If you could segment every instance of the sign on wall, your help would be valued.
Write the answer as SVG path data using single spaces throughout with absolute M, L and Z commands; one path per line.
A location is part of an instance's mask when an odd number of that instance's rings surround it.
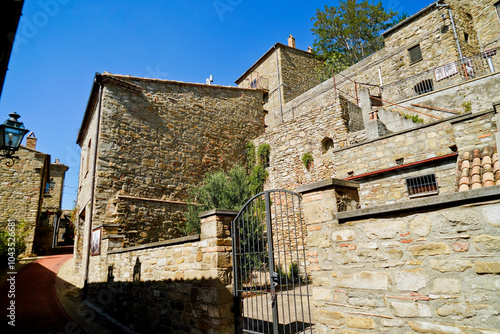
M 91 246 L 90 251 L 91 255 L 100 255 L 101 238 L 102 228 L 100 227 L 98 228 L 93 229 L 91 239 Z

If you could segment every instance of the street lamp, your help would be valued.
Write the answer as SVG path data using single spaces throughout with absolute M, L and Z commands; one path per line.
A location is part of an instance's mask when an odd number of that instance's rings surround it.
M 6 163 L 7 166 L 12 166 L 14 163 L 14 159 L 19 159 L 19 157 L 12 155 L 18 150 L 23 138 L 29 130 L 25 129 L 24 124 L 18 121 L 19 116 L 16 112 L 12 112 L 14 113 L 9 114 L 10 118 L 0 125 L 0 150 L 1 152 L 0 157 L 6 158 L 11 161 Z

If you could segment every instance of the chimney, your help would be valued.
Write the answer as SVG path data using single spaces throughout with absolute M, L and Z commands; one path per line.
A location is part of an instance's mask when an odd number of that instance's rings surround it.
M 295 48 L 296 46 L 295 42 L 295 38 L 290 34 L 288 38 L 288 46 L 291 47 Z
M 55 164 L 60 164 L 60 160 L 59 159 L 55 159 Z
M 313 51 L 312 47 L 308 46 L 307 52 L 310 53 L 312 53 L 312 49 Z
M 30 132 L 26 139 L 26 147 L 32 149 L 36 149 L 37 138 L 35 136 L 34 132 Z

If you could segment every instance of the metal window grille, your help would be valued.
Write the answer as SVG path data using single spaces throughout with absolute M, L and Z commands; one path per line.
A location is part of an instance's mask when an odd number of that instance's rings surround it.
M 409 49 L 410 62 L 413 63 L 418 61 L 422 59 L 421 49 L 419 44 Z
M 438 193 L 438 186 L 435 174 L 428 174 L 428 175 L 406 178 L 407 189 L 409 197 L 427 194 Z

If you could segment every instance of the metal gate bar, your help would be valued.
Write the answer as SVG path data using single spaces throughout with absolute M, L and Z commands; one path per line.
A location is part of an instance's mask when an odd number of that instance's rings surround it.
M 312 332 L 312 324 L 309 299 L 308 276 L 304 238 L 306 233 L 302 212 L 300 195 L 286 190 L 272 190 L 258 194 L 246 203 L 232 223 L 234 297 L 236 318 L 235 325 L 237 333 L 248 333 L 288 334 Z

